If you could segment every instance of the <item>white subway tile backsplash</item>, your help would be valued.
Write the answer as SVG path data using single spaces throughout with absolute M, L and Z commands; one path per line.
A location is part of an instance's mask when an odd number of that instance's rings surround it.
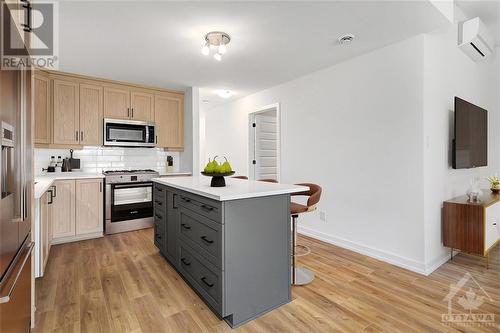
M 173 152 L 163 151 L 162 149 L 150 148 L 94 147 L 83 147 L 85 148 L 73 151 L 73 157 L 81 159 L 81 171 L 92 173 L 100 173 L 104 170 L 127 169 L 152 169 L 161 172 L 166 172 L 166 162 L 167 156 L 172 156 L 174 160 L 174 171 L 179 171 L 179 152 Z M 34 149 L 34 155 L 35 175 L 42 175 L 42 168 L 47 168 L 51 156 L 60 156 L 63 158 L 70 156 L 69 149 Z

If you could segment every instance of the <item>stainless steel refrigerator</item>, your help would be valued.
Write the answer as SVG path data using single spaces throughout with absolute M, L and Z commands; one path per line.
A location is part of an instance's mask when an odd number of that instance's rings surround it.
M 28 70 L 0 70 L 0 136 L 1 144 L 0 167 L 0 185 L 1 189 L 0 210 L 0 332 L 16 333 L 29 331 L 31 315 L 31 290 L 32 272 L 31 256 L 33 245 L 31 238 L 31 211 L 33 180 L 31 127 L 32 121 L 31 103 L 32 73 Z

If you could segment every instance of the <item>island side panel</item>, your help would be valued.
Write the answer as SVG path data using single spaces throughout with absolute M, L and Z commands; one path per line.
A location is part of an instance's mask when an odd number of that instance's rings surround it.
M 225 313 L 230 315 L 224 319 L 234 328 L 266 312 L 291 301 L 291 289 L 290 256 L 291 252 L 290 239 L 290 194 L 273 196 L 229 201 L 224 202 L 224 209 L 225 229 L 224 233 L 225 273 Z

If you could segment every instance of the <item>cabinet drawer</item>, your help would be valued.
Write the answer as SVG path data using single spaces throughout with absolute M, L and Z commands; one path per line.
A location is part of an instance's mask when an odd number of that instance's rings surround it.
M 167 191 L 166 190 L 163 186 L 159 186 L 158 184 L 154 184 L 153 197 L 153 201 L 155 210 L 158 209 L 164 211 L 166 211 L 166 195 Z
M 190 282 L 192 286 L 202 297 L 208 304 L 212 306 L 219 315 L 222 315 L 222 308 L 221 304 L 222 296 L 222 272 L 209 264 L 187 245 L 182 240 L 179 244 L 178 253 L 178 268 L 182 275 Z
M 179 205 L 187 208 L 199 214 L 209 218 L 219 223 L 222 223 L 222 214 L 221 203 L 216 201 L 196 196 L 191 195 L 187 195 L 183 192 L 180 196 Z
M 222 261 L 222 225 L 181 206 L 180 209 L 180 215 L 178 229 L 180 236 L 194 249 L 216 266 L 221 267 Z

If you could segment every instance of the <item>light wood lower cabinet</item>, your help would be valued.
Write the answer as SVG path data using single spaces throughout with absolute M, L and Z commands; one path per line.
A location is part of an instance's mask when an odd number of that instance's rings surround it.
M 76 234 L 82 234 L 102 232 L 103 230 L 103 207 L 102 188 L 103 184 L 101 179 L 90 179 L 86 180 L 80 180 L 76 181 L 76 193 L 75 197 L 76 201 Z
M 41 270 L 40 274 L 43 276 L 51 248 L 52 228 L 51 222 L 52 218 L 52 206 L 53 200 L 52 190 L 49 190 L 41 197 L 40 202 L 40 225 L 41 239 L 40 258 Z
M 53 240 L 59 238 L 67 237 L 75 235 L 75 180 L 61 180 L 54 183 L 54 194 L 52 210 L 52 236 Z
M 103 204 L 102 179 L 85 179 L 81 180 L 61 180 L 54 183 L 54 194 L 52 210 L 52 244 L 74 241 L 83 239 L 99 237 L 103 235 Z

